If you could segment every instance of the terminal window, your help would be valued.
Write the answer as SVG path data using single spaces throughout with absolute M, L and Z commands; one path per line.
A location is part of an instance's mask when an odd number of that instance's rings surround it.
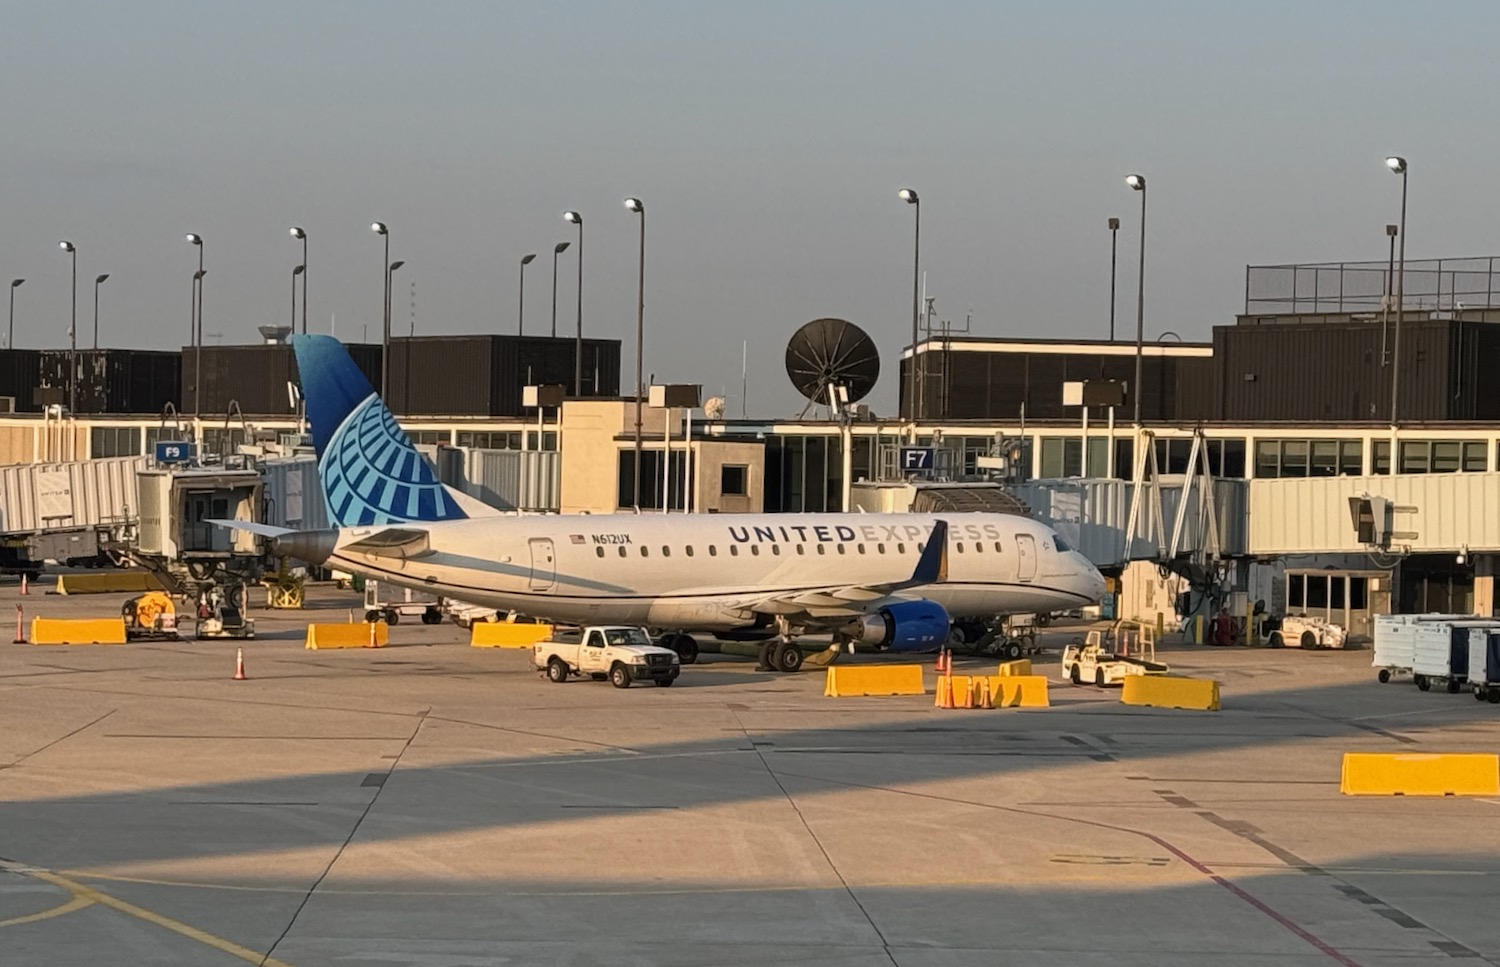
M 721 495 L 730 496 L 748 496 L 748 466 L 742 465 L 726 465 L 721 466 L 721 478 L 720 489 Z
M 141 429 L 132 427 L 96 427 L 91 430 L 90 449 L 90 456 L 94 458 L 136 456 L 141 455 Z

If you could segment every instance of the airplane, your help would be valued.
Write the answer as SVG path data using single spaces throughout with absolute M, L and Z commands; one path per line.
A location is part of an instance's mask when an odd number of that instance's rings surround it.
M 291 336 L 332 529 L 299 532 L 246 521 L 219 522 L 267 537 L 272 553 L 502 610 L 562 623 L 643 625 L 666 632 L 665 643 L 691 662 L 698 650 L 688 631 L 761 639 L 760 667 L 789 673 L 801 668 L 798 635 L 831 632 L 842 643 L 862 642 L 894 651 L 933 651 L 948 641 L 952 624 L 1008 614 L 1065 610 L 1098 603 L 1106 587 L 1097 569 L 1049 526 L 1008 513 L 898 514 L 521 515 L 499 511 L 442 484 L 344 348 L 329 335 Z

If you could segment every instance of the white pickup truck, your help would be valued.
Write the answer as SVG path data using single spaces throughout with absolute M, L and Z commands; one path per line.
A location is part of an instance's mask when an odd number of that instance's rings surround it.
M 587 675 L 595 680 L 609 680 L 616 688 L 628 688 L 634 681 L 649 680 L 660 686 L 670 686 L 678 678 L 681 668 L 679 656 L 672 650 L 654 645 L 645 629 L 631 626 L 587 626 L 577 633 L 558 635 L 534 645 L 533 659 L 535 667 L 555 683 L 565 683 L 571 675 Z

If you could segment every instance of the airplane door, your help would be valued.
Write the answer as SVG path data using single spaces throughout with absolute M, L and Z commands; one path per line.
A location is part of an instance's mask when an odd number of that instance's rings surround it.
M 1035 541 L 1032 535 L 1017 535 L 1016 540 L 1018 556 L 1018 580 L 1025 582 L 1029 582 L 1035 578 L 1037 566 Z
M 552 589 L 555 581 L 555 570 L 554 547 L 551 539 L 542 538 L 529 540 L 531 571 L 529 589 L 535 591 L 546 591 Z

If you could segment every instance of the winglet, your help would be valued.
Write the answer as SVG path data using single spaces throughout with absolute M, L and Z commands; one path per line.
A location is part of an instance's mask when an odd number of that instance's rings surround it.
M 939 583 L 946 580 L 947 562 L 947 521 L 938 519 L 928 537 L 926 545 L 918 561 L 909 584 L 915 585 Z

